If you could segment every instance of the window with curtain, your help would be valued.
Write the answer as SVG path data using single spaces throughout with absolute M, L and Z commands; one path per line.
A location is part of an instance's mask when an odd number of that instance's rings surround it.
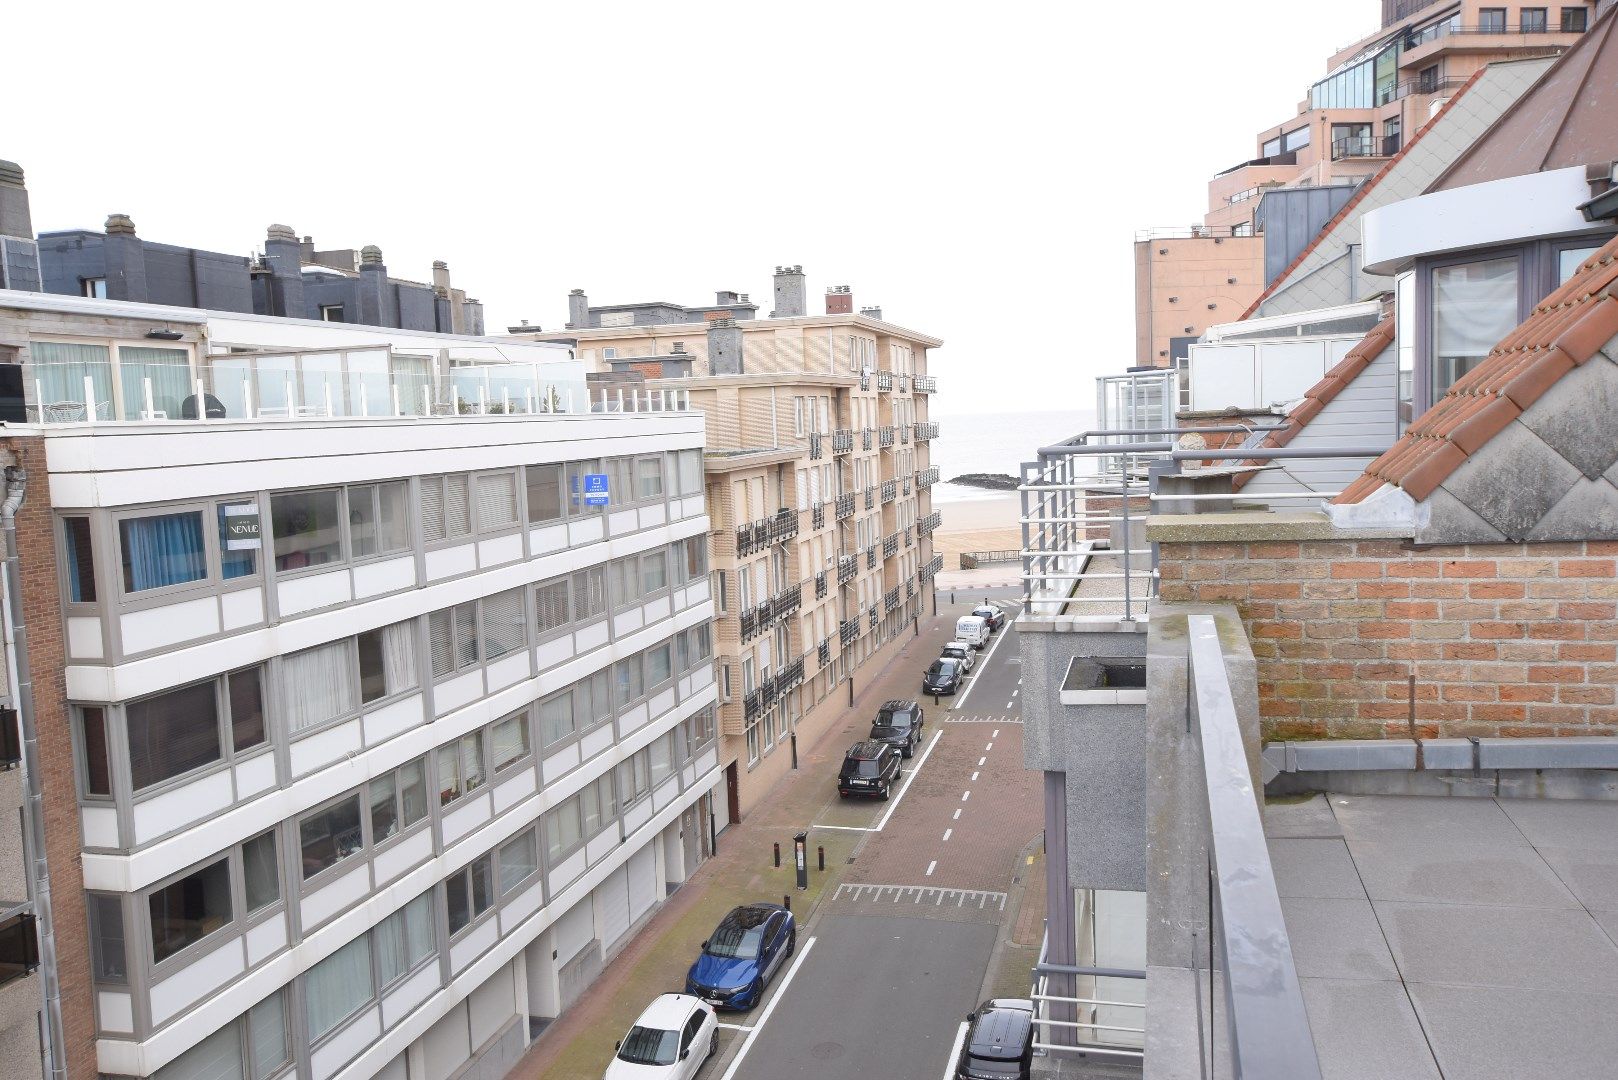
M 640 499 L 645 500 L 662 498 L 664 488 L 663 461 L 661 457 L 639 458 L 636 463 L 637 493 Z
M 335 951 L 304 974 L 304 991 L 309 1038 L 318 1040 L 369 1003 L 375 995 L 369 935 L 362 935 Z
M 245 911 L 250 914 L 279 900 L 280 892 L 276 835 L 272 830 L 244 842 L 242 849 L 246 900 Z
M 1562 249 L 1557 252 L 1558 267 L 1557 286 L 1564 284 L 1577 272 L 1580 265 L 1600 250 L 1599 244 Z
M 552 866 L 582 842 L 580 798 L 574 796 L 552 810 L 544 819 L 544 830 L 548 862 Z
M 372 844 L 378 844 L 406 829 L 426 817 L 428 810 L 425 759 L 419 758 L 402 766 L 397 770 L 371 781 L 368 786 L 368 800 L 370 805 Z
M 1431 273 L 1432 309 L 1433 401 L 1440 399 L 1448 388 L 1474 367 L 1518 324 L 1518 262 L 1515 257 L 1433 268 Z
M 495 723 L 491 732 L 492 764 L 494 772 L 498 773 L 527 756 L 530 748 L 527 713 L 523 712 L 505 718 Z
M 587 785 L 580 793 L 583 823 L 583 836 L 587 839 L 592 839 L 613 822 L 616 816 L 613 788 L 613 779 L 610 773 Z
M 152 1074 L 154 1080 L 245 1080 L 242 1068 L 241 1033 L 239 1026 L 232 1021 Z
M 85 378 L 91 379 L 92 408 L 96 410 L 96 419 L 111 420 L 112 372 L 109 347 L 99 345 L 34 341 L 29 344 L 31 374 L 39 383 L 40 402 L 46 420 L 85 420 L 88 415 L 85 402 Z
M 201 512 L 191 511 L 120 520 L 120 546 L 125 592 L 132 593 L 202 580 L 207 577 L 207 562 Z
M 430 653 L 434 677 L 442 677 L 478 664 L 478 646 L 476 632 L 476 602 L 470 602 L 429 614 Z
M 89 519 L 85 517 L 68 517 L 63 519 L 66 554 L 69 600 L 75 603 L 95 603 L 97 598 L 95 581 L 92 534 Z
M 181 419 L 182 403 L 195 394 L 189 351 L 185 349 L 119 346 L 117 358 L 122 401 L 121 420 L 151 419 L 147 404 L 147 391 L 150 387 L 151 413 L 160 413 L 169 419 Z
M 703 483 L 702 451 L 693 449 L 678 451 L 678 464 L 677 462 L 679 490 L 682 495 L 697 495 L 702 493 Z
M 208 866 L 193 871 L 178 880 L 151 892 L 148 897 L 154 963 L 159 963 L 227 925 L 232 919 L 229 860 L 222 858 Z
M 215 680 L 210 680 L 126 704 L 125 712 L 133 789 L 138 791 L 221 759 L 222 752 Z
M 613 605 L 614 609 L 621 609 L 638 603 L 640 587 L 639 570 L 639 561 L 637 557 L 631 556 L 612 561 L 606 568 L 610 576 Z
M 300 819 L 299 828 L 303 879 L 308 879 L 343 860 L 364 850 L 364 842 L 359 794 L 355 793 Z
M 606 582 L 606 568 L 599 566 L 574 572 L 572 576 L 572 604 L 574 621 L 583 622 L 601 617 L 606 613 L 608 604 Z
M 271 496 L 271 512 L 276 571 L 289 572 L 339 562 L 342 558 L 341 523 L 339 512 L 339 493 L 335 488 L 326 490 L 291 492 Z
M 522 590 L 517 589 L 487 597 L 482 600 L 482 626 L 483 658 L 488 661 L 520 651 L 526 647 L 525 617 Z
M 244 546 L 248 541 L 233 539 L 228 527 L 232 519 L 244 513 L 256 516 L 259 512 L 257 502 L 217 503 L 215 512 L 221 563 L 221 576 L 226 581 L 254 575 L 257 571 L 257 549 Z M 239 545 L 233 549 L 232 544 Z
M 562 465 L 531 465 L 526 468 L 527 518 L 530 524 L 540 524 L 556 522 L 563 518 L 562 489 Z
M 385 988 L 413 970 L 437 951 L 431 903 L 433 892 L 429 889 L 378 925 L 373 932 L 379 986 Z
M 482 474 L 477 479 L 477 524 L 479 531 L 497 530 L 517 524 L 518 514 L 516 491 L 516 477 L 514 473 Z
M 349 533 L 353 558 L 366 558 L 404 551 L 411 546 L 409 521 L 408 484 L 402 480 L 383 483 L 351 486 L 347 489 Z
M 255 1080 L 262 1080 L 273 1075 L 284 1066 L 290 1063 L 290 1056 L 287 1019 L 285 1013 L 285 992 L 278 990 L 247 1012 L 249 1058 Z
M 672 677 L 672 669 L 671 648 L 668 642 L 646 651 L 646 684 L 650 687 L 656 687 Z
M 622 709 L 642 696 L 644 689 L 641 656 L 637 655 L 615 663 L 612 668 L 614 683 L 614 702 L 617 708 Z
M 542 745 L 548 747 L 573 735 L 576 730 L 573 715 L 572 691 L 564 691 L 546 699 L 540 703 L 539 712 Z
M 499 890 L 502 895 L 508 893 L 530 878 L 538 870 L 537 844 L 534 832 L 529 829 L 499 848 Z
M 447 805 L 482 786 L 485 780 L 482 731 L 470 733 L 438 749 L 438 778 L 441 805 Z
M 421 483 L 424 538 L 428 543 L 462 538 L 471 534 L 469 479 L 466 474 L 450 474 L 422 478 Z
M 635 484 L 634 462 L 632 458 L 623 457 L 607 459 L 604 463 L 605 472 L 609 478 L 609 489 L 610 505 L 614 507 L 633 504 L 639 500 Z
M 358 656 L 360 694 L 362 703 L 367 703 L 417 688 L 415 622 L 405 621 L 360 634 L 356 639 Z
M 351 712 L 356 708 L 358 697 L 355 663 L 351 655 L 349 641 L 345 639 L 287 655 L 282 661 L 284 710 L 290 734 L 296 735 Z
M 645 749 L 618 764 L 615 768 L 616 788 L 618 800 L 621 807 L 627 808 L 647 795 L 650 791 L 649 756 Z
M 665 551 L 659 550 L 646 553 L 642 561 L 642 588 L 644 593 L 648 594 L 661 591 L 668 588 L 667 555 Z
M 706 544 L 706 538 L 700 536 L 687 539 L 684 543 L 686 572 L 689 579 L 695 580 L 707 574 L 708 566 Z
M 567 578 L 560 578 L 535 586 L 536 629 L 541 639 L 564 630 L 569 626 L 569 583 Z
M 656 786 L 671 775 L 673 766 L 672 732 L 656 738 L 648 747 L 650 780 L 652 785 Z

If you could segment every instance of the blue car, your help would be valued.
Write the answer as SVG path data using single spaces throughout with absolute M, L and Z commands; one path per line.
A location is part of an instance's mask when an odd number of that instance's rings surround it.
M 685 993 L 701 999 L 717 1009 L 747 1010 L 760 1002 L 766 985 L 795 950 L 796 928 L 794 916 L 780 904 L 760 903 L 733 909 L 721 922 L 708 941 L 703 943 L 701 955 L 688 972 Z

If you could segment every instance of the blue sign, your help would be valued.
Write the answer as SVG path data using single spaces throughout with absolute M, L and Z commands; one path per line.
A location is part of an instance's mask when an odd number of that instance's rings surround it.
M 584 501 L 587 506 L 606 506 L 609 500 L 608 489 L 608 476 L 604 474 L 584 474 Z

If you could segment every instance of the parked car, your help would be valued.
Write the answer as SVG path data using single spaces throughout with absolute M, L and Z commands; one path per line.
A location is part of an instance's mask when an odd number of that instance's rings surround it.
M 874 795 L 884 800 L 889 798 L 893 784 L 898 780 L 901 768 L 899 752 L 884 742 L 867 740 L 854 744 L 847 752 L 840 772 L 838 788 L 840 796 Z
M 666 993 L 657 998 L 645 1009 L 626 1035 L 616 1046 L 614 1056 L 602 1080 L 691 1080 L 717 1049 L 717 1022 L 714 1010 L 706 1003 L 688 994 Z
M 870 739 L 885 743 L 899 751 L 904 758 L 911 758 L 921 742 L 924 717 L 922 708 L 914 701 L 892 700 L 882 705 L 871 729 Z
M 980 650 L 988 644 L 991 632 L 987 621 L 979 615 L 967 615 L 959 618 L 956 625 L 955 636 L 957 640 L 963 641 Z
M 986 603 L 973 608 L 971 615 L 982 618 L 987 622 L 991 631 L 998 631 L 1004 627 L 1006 620 L 1005 612 L 993 604 Z
M 962 641 L 952 641 L 942 646 L 941 657 L 955 659 L 961 662 L 963 673 L 970 673 L 975 665 L 975 651 L 971 645 Z
M 964 676 L 964 672 L 959 661 L 947 658 L 940 658 L 931 664 L 924 675 L 922 682 L 922 693 L 927 694 L 954 694 L 959 690 Z
M 736 908 L 724 917 L 708 940 L 703 943 L 701 955 L 688 971 L 685 992 L 701 999 L 716 1009 L 747 1010 L 761 1002 L 765 987 L 795 950 L 796 926 L 793 914 L 779 904 L 757 903 Z
M 956 1080 L 1030 1080 L 1033 1051 L 1034 1027 L 1034 1004 L 1028 999 L 991 999 L 983 1003 L 978 1010 L 968 1015 L 969 1027 L 953 1074 Z

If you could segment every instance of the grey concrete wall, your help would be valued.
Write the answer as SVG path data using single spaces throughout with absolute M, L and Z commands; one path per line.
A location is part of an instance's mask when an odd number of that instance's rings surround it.
M 1324 187 L 1271 189 L 1262 197 L 1256 212 L 1256 221 L 1264 236 L 1264 271 L 1266 283 L 1273 281 L 1287 268 L 1337 213 L 1357 189 L 1359 185 L 1332 185 Z
M 1023 674 L 1023 741 L 1026 768 L 1045 771 L 1065 771 L 1069 770 L 1068 743 L 1065 733 L 1069 707 L 1061 704 L 1058 695 L 1069 664 L 1075 656 L 1146 656 L 1145 623 L 1141 632 L 1111 629 L 1119 624 L 1103 624 L 1110 628 L 1086 632 L 1075 628 L 1085 624 L 1071 623 L 1065 628 L 1051 622 L 1023 618 L 1017 624 Z M 1082 761 L 1073 767 L 1082 768 Z

